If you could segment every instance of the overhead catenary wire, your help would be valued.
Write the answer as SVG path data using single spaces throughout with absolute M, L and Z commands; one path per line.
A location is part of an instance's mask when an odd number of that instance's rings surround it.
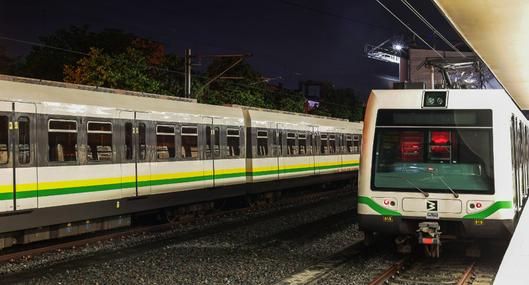
M 442 58 L 446 58 L 440 53 L 425 40 L 417 33 L 402 20 L 395 14 L 385 5 L 379 0 L 376 0 L 376 2 L 380 4 L 383 8 L 395 18 L 405 27 L 411 32 L 418 38 L 427 46 L 432 50 L 438 55 Z
M 402 3 L 413 13 L 429 28 L 442 40 L 451 48 L 463 57 L 467 57 L 460 50 L 441 34 L 433 25 L 416 10 L 407 0 L 401 0 Z

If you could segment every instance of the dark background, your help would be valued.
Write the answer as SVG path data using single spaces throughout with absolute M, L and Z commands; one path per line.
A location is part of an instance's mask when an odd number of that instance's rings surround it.
M 40 36 L 48 35 L 59 29 L 74 25 L 88 24 L 92 30 L 97 31 L 106 28 L 115 28 L 166 44 L 167 51 L 183 54 L 185 48 L 192 48 L 193 53 L 234 53 L 249 52 L 254 55 L 248 60 L 259 72 L 268 77 L 279 77 L 272 83 L 280 83 L 289 88 L 296 88 L 299 80 L 319 80 L 332 82 L 337 88 L 353 88 L 361 98 L 366 98 L 371 88 L 388 88 L 392 82 L 398 80 L 398 65 L 375 61 L 365 57 L 363 53 L 365 43 L 377 44 L 391 37 L 410 33 L 374 0 L 352 1 L 345 0 L 323 1 L 312 0 L 306 1 L 296 0 L 244 1 L 240 0 L 224 1 L 105 1 L 98 0 L 85 1 L 2 1 L 0 8 L 0 36 L 38 42 Z M 421 0 L 409 0 L 411 4 L 453 43 L 460 42 L 459 38 L 444 19 L 432 2 Z M 432 44 L 441 49 L 448 49 L 398 0 L 384 0 L 385 4 L 414 29 Z M 0 39 L 0 46 L 7 48 L 9 55 L 15 57 L 24 57 L 33 46 Z

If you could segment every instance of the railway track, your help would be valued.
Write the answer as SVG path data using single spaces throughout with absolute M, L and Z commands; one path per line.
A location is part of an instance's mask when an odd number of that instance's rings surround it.
M 384 284 L 393 285 L 412 284 L 423 285 L 446 284 L 462 285 L 477 284 L 481 285 L 493 283 L 494 274 L 490 272 L 486 272 L 478 269 L 477 260 L 450 257 L 437 259 L 407 257 L 393 264 L 381 272 L 368 283 L 370 285 L 377 285 Z
M 42 245 L 34 244 L 23 246 L 19 249 L 10 249 L 6 252 L 0 255 L 0 263 L 13 262 L 30 258 L 50 252 L 72 249 L 77 249 L 92 244 L 104 241 L 142 234 L 169 231 L 178 228 L 205 223 L 209 223 L 224 218 L 245 216 L 249 213 L 257 213 L 261 212 L 266 215 L 267 212 L 273 215 L 275 211 L 280 212 L 285 212 L 298 210 L 317 202 L 351 195 L 350 187 L 346 187 L 335 190 L 332 190 L 304 195 L 285 198 L 272 203 L 262 204 L 255 204 L 245 207 L 217 212 L 201 216 L 192 217 L 188 217 L 170 222 L 152 225 L 135 227 L 122 229 L 108 233 L 104 232 L 86 237 L 82 236 L 66 240 L 53 240 L 44 242 Z M 220 224 L 219 231 L 222 227 L 229 228 L 235 226 L 240 222 L 227 223 Z

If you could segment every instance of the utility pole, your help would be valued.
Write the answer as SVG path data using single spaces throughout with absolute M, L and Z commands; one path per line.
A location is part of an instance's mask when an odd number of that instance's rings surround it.
M 185 76 L 184 89 L 185 97 L 190 99 L 191 95 L 191 71 L 192 67 L 191 52 L 191 48 L 190 50 L 189 48 L 185 50 Z

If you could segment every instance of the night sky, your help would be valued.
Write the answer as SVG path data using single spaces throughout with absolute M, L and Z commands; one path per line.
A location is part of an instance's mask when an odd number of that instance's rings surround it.
M 20 1 L 2 1 L 0 8 L 0 36 L 38 42 L 39 36 L 51 34 L 58 29 L 70 26 L 87 24 L 94 32 L 106 28 L 115 28 L 164 43 L 168 51 L 183 54 L 186 47 L 192 48 L 194 53 L 233 53 L 248 52 L 254 54 L 248 61 L 266 77 L 281 77 L 273 83 L 281 83 L 290 88 L 296 88 L 299 80 L 322 80 L 331 82 L 340 88 L 353 88 L 359 96 L 366 98 L 371 88 L 388 88 L 392 81 L 398 79 L 398 65 L 379 62 L 364 57 L 363 52 L 365 43 L 377 44 L 393 36 L 408 34 L 407 30 L 390 15 L 374 0 L 345 0 L 323 1 L 312 0 L 228 1 L 105 1 L 98 0 L 86 1 Z M 411 4 L 453 43 L 461 42 L 459 38 L 435 7 L 431 1 L 409 0 Z M 447 49 L 399 0 L 382 1 L 426 39 L 441 49 Z M 0 40 L 0 45 L 7 48 L 11 56 L 24 56 L 32 46 Z

